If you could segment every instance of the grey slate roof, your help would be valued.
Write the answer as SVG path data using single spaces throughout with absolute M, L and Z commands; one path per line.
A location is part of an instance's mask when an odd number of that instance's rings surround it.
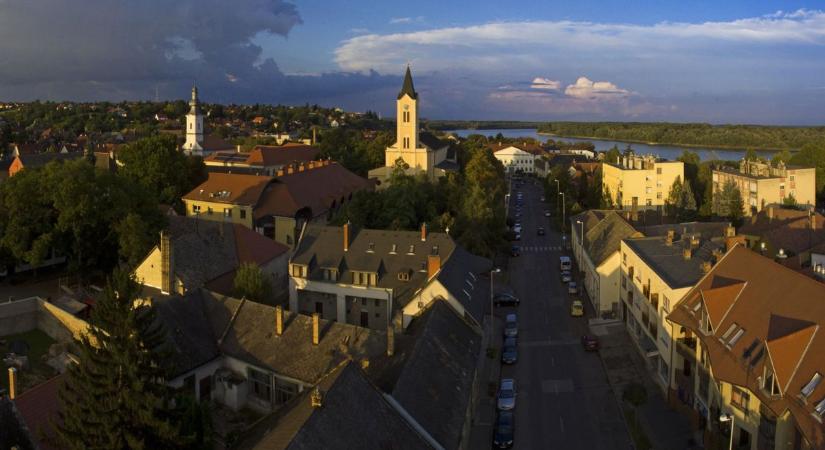
M 678 240 L 679 236 L 689 235 L 695 235 L 705 239 L 724 237 L 727 227 L 731 224 L 728 222 L 691 222 L 678 224 L 662 225 L 638 226 L 636 227 L 647 236 L 666 236 L 668 231 L 673 229 L 676 234 Z
M 465 423 L 467 409 L 470 403 L 472 390 L 481 343 L 481 336 L 462 319 L 446 302 L 435 300 L 423 314 L 415 319 L 408 330 L 416 337 L 416 342 L 396 383 L 392 395 L 434 439 L 447 449 L 458 448 Z
M 235 269 L 238 265 L 237 254 L 232 224 L 174 216 L 169 216 L 168 229 L 172 243 L 174 258 L 174 271 L 187 287 L 199 287 L 223 274 Z
M 346 362 L 320 381 L 319 388 L 322 393 L 322 407 L 312 407 L 309 389 L 293 400 L 293 404 L 287 406 L 285 413 L 276 413 L 266 418 L 248 433 L 238 448 L 247 450 L 302 449 L 320 449 L 409 450 L 432 448 L 367 379 L 354 362 Z
M 436 277 L 448 291 L 452 293 L 477 322 L 481 323 L 484 312 L 488 310 L 490 298 L 489 283 L 479 275 L 490 271 L 492 267 L 491 261 L 485 258 L 474 255 L 457 245 L 449 260 L 449 264 L 444 265 L 441 271 Z
M 580 225 L 575 222 L 579 220 L 583 221 L 585 234 L 584 239 L 584 248 L 593 263 L 597 267 L 602 264 L 605 260 L 620 249 L 621 240 L 637 235 L 637 231 L 619 214 L 613 211 L 588 211 L 572 218 L 572 225 L 576 231 L 580 232 Z
M 153 299 L 153 305 L 157 319 L 163 326 L 167 334 L 166 344 L 170 345 L 169 350 L 175 354 L 173 361 L 173 377 L 183 374 L 200 366 L 220 356 L 216 338 L 213 329 L 204 312 L 204 291 L 194 290 L 184 298 L 178 297 L 159 296 Z
M 20 158 L 24 166 L 29 168 L 42 167 L 52 161 L 64 161 L 78 159 L 82 157 L 83 153 L 39 153 L 35 154 L 22 154 L 17 158 Z
M 399 309 L 406 305 L 417 290 L 427 283 L 427 257 L 436 251 L 440 255 L 442 269 L 451 264 L 450 257 L 456 245 L 452 238 L 444 233 L 429 233 L 425 241 L 420 240 L 420 231 L 403 231 L 356 229 L 350 231 L 350 244 L 348 252 L 343 251 L 343 228 L 339 227 L 308 225 L 291 261 L 299 264 L 310 265 L 309 279 L 323 281 L 323 267 L 338 267 L 340 271 L 340 283 L 352 283 L 352 271 L 374 271 L 378 268 L 378 288 L 393 289 L 393 307 Z M 409 281 L 399 281 L 397 273 L 411 269 L 412 275 Z M 413 255 L 408 254 L 411 245 L 415 251 Z M 395 255 L 391 253 L 393 244 L 396 248 Z M 372 242 L 374 251 L 368 253 Z
M 438 150 L 442 148 L 447 147 L 450 143 L 443 141 L 433 134 L 429 132 L 424 131 L 419 133 L 419 141 L 424 145 L 429 148 L 433 150 Z
M 358 360 L 378 360 L 386 356 L 386 333 L 332 321 L 320 320 L 321 336 L 319 345 L 312 345 L 312 317 L 284 311 L 284 333 L 280 336 L 275 335 L 275 307 L 224 296 L 201 290 L 205 308 L 205 313 L 211 323 L 214 336 L 222 340 L 218 344 L 221 353 L 312 385 L 347 358 Z
M 623 241 L 641 258 L 673 289 L 691 286 L 698 282 L 704 274 L 701 267 L 703 262 L 714 262 L 713 249 L 719 249 L 724 252 L 725 244 L 723 239 L 717 238 L 709 240 L 701 240 L 698 248 L 694 249 L 692 257 L 686 261 L 683 256 L 683 249 L 688 246 L 689 236 L 685 236 L 683 240 L 674 241 L 672 245 L 667 245 L 665 236 L 629 239 Z

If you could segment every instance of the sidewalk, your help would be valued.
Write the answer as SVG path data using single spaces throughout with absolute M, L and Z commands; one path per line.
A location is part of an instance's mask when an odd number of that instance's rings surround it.
M 647 402 L 637 410 L 638 418 L 641 427 L 655 450 L 684 450 L 692 448 L 699 448 L 692 438 L 693 434 L 687 417 L 676 411 L 668 405 L 659 385 L 652 378 L 652 374 L 648 371 L 642 358 L 631 341 L 623 323 L 593 327 L 593 333 L 599 336 L 602 345 L 599 353 L 605 367 L 612 390 L 621 404 L 623 388 L 631 382 L 642 382 L 647 392 Z
M 495 419 L 496 409 L 495 391 L 498 387 L 501 366 L 500 361 L 500 352 L 502 344 L 501 336 L 503 324 L 500 318 L 494 316 L 492 346 L 494 350 L 493 358 L 487 357 L 489 320 L 484 322 L 485 335 L 482 340 L 481 352 L 477 375 L 478 381 L 477 395 L 474 400 L 475 408 L 470 435 L 468 449 L 490 448 Z M 493 387 L 492 392 L 489 388 L 491 382 Z

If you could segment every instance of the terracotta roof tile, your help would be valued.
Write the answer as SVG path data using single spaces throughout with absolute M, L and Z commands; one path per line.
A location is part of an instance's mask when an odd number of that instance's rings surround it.
M 209 172 L 207 180 L 184 196 L 183 200 L 205 201 L 231 204 L 256 205 L 265 189 L 273 179 L 266 176 Z
M 706 309 L 710 318 L 713 329 L 720 332 L 720 326 L 723 320 L 741 293 L 745 286 L 744 281 L 723 286 L 709 289 L 700 290 L 701 294 Z
M 808 321 L 771 314 L 769 322 L 766 344 L 778 382 L 783 392 L 787 392 L 788 386 L 801 360 L 818 328 L 816 324 Z

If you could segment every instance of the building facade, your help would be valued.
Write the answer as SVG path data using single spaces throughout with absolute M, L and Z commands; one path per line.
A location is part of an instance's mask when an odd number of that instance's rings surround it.
M 493 148 L 494 157 L 502 163 L 507 173 L 512 174 L 518 173 L 533 174 L 544 170 L 537 170 L 536 160 L 541 159 L 544 152 L 537 146 L 527 146 L 509 145 L 497 149 Z M 541 169 L 545 166 L 540 165 Z
M 677 178 L 684 180 L 684 164 L 679 161 L 667 161 L 649 155 L 643 156 L 632 154 L 620 157 L 619 163 L 602 163 L 602 183 L 603 191 L 608 192 L 612 202 L 618 209 L 631 210 L 638 210 L 661 209 L 665 204 L 672 185 Z
M 727 183 L 732 183 L 738 188 L 743 200 L 745 216 L 758 213 L 771 204 L 781 204 L 791 197 L 801 206 L 811 207 L 816 204 L 816 190 L 815 169 L 811 168 L 792 166 L 786 166 L 782 161 L 775 165 L 768 162 L 754 161 L 743 159 L 740 163 L 738 171 L 723 167 L 714 169 L 712 174 L 713 186 L 713 194 L 715 198 L 721 193 Z

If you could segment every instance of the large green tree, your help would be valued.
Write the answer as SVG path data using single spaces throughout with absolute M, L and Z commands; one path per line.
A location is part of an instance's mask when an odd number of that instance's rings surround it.
M 179 150 L 174 136 L 168 135 L 157 135 L 133 142 L 124 146 L 118 154 L 118 159 L 123 164 L 119 169 L 120 173 L 125 177 L 144 186 L 149 193 L 153 194 L 158 202 L 173 205 L 179 203 L 182 196 L 206 179 L 206 175 L 202 160 L 196 156 L 188 157 Z
M 68 376 L 60 392 L 61 408 L 57 436 L 62 449 L 163 449 L 180 448 L 190 443 L 180 435 L 180 416 L 172 406 L 173 393 L 166 384 L 168 355 L 161 352 L 165 345 L 165 332 L 160 327 L 151 307 L 136 303 L 141 288 L 128 272 L 116 270 L 110 278 L 102 296 L 93 308 L 88 332 L 76 342 L 79 351 L 79 362 L 69 366 Z
M 246 298 L 258 302 L 265 302 L 270 299 L 272 292 L 272 286 L 269 280 L 258 265 L 254 263 L 243 263 L 238 268 L 235 274 L 234 281 L 234 292 L 236 297 L 241 298 Z
M 738 223 L 743 216 L 744 212 L 744 203 L 739 189 L 733 181 L 729 181 L 724 184 L 722 189 L 717 195 L 718 199 L 717 204 L 717 214 L 721 216 L 726 217 L 732 221 Z
M 802 147 L 799 152 L 795 153 L 790 159 L 791 164 L 807 166 L 816 168 L 816 187 L 817 197 L 819 201 L 825 201 L 825 142 L 814 143 L 808 144 Z

